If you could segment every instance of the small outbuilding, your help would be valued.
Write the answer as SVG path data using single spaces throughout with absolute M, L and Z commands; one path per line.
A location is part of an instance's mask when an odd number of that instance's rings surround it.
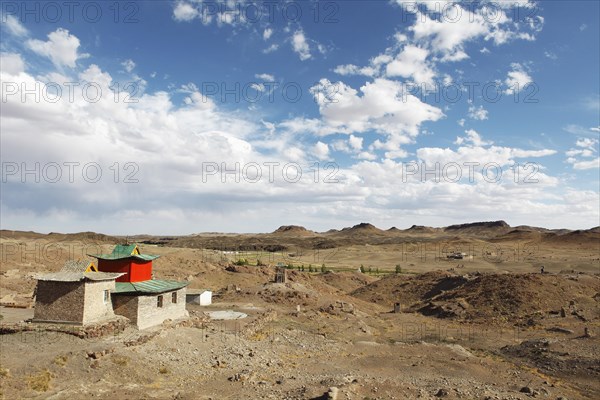
M 111 295 L 115 289 L 115 280 L 124 274 L 114 273 L 98 272 L 93 264 L 87 261 L 68 261 L 59 272 L 43 274 L 36 276 L 38 281 L 35 294 L 34 322 L 65 323 L 83 325 L 111 320 L 115 318 L 112 305 Z
M 212 304 L 212 291 L 205 289 L 188 289 L 186 295 L 186 301 L 188 304 L 192 304 L 196 305 L 205 306 Z

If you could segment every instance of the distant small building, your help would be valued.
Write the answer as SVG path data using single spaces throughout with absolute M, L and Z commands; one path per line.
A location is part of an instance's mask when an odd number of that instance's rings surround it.
M 120 277 L 123 273 L 116 273 L 98 272 L 94 265 L 88 261 L 68 261 L 59 272 L 38 275 L 35 299 L 34 322 L 69 323 L 83 325 L 111 320 L 115 317 L 112 304 L 111 294 L 115 289 L 115 280 Z
M 192 304 L 196 305 L 205 306 L 212 304 L 212 291 L 205 289 L 188 289 L 186 293 L 186 301 L 188 304 Z
M 285 267 L 278 267 L 280 266 L 276 267 L 275 276 L 275 283 L 286 283 L 287 277 L 287 271 Z

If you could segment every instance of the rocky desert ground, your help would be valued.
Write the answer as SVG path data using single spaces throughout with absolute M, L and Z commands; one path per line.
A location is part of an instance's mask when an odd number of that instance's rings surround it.
M 524 226 L 512 227 L 501 221 L 434 228 L 415 226 L 405 230 L 393 228 L 385 231 L 366 223 L 341 230 L 316 233 L 299 226 L 284 226 L 269 234 L 234 234 L 204 233 L 178 237 L 139 236 L 124 238 L 92 233 L 67 234 L 1 231 L 0 301 L 1 329 L 0 377 L 2 398 L 85 399 L 483 399 L 600 399 L 600 228 L 583 231 L 553 230 Z M 213 292 L 213 305 L 204 307 L 188 305 L 190 320 L 167 323 L 141 332 L 130 327 L 117 334 L 82 338 L 68 331 L 58 332 L 25 321 L 33 315 L 34 274 L 59 270 L 66 259 L 85 259 L 89 253 L 109 252 L 116 242 L 138 242 L 144 252 L 162 255 L 154 264 L 156 278 L 190 281 L 190 288 L 210 288 Z M 208 317 L 210 311 L 236 311 L 248 317 L 221 321 Z M 287 266 L 287 283 L 274 283 L 275 266 Z M 20 323 L 29 329 L 9 329 Z

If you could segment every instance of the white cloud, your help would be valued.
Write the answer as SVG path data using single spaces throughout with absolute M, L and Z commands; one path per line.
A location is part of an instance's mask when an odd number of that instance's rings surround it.
M 343 76 L 356 75 L 360 75 L 372 77 L 376 75 L 378 71 L 377 69 L 369 66 L 365 67 L 359 67 L 355 65 L 351 64 L 344 65 L 338 65 L 333 71 L 338 74 Z
M 265 49 L 264 49 L 261 51 L 265 54 L 268 54 L 273 52 L 277 50 L 278 50 L 279 46 L 278 44 L 271 44 L 270 46 Z
M 533 7 L 531 2 L 519 1 L 493 8 L 493 15 L 489 15 L 490 11 L 484 2 L 467 5 L 452 1 L 410 1 L 399 0 L 395 1 L 415 16 L 413 24 L 406 29 L 406 33 L 397 32 L 394 36 L 396 43 L 377 56 L 371 59 L 368 66 L 363 67 L 352 64 L 338 65 L 333 71 L 341 75 L 362 75 L 372 77 L 401 77 L 423 86 L 427 92 L 437 75 L 437 68 L 440 63 L 455 62 L 469 58 L 466 48 L 468 43 L 481 40 L 500 45 L 516 40 L 535 40 L 543 25 L 543 18 L 538 16 L 512 19 L 515 14 L 511 9 L 523 5 L 528 8 Z M 509 74 L 511 81 L 526 82 L 528 75 L 520 69 Z M 490 53 L 487 47 L 480 48 L 480 53 Z M 439 14 L 440 9 L 446 10 L 443 14 Z
M 320 160 L 324 160 L 329 158 L 329 148 L 328 144 L 318 141 L 313 147 L 312 149 L 312 153 Z
M 453 5 L 459 9 L 461 17 L 454 21 L 444 18 L 440 20 L 433 19 L 428 16 L 419 13 L 415 23 L 410 29 L 413 33 L 416 40 L 421 41 L 425 40 L 429 41 L 433 50 L 440 53 L 448 60 L 457 61 L 468 57 L 464 51 L 464 43 L 486 35 L 489 35 L 491 31 L 491 25 L 482 15 L 467 10 L 457 5 Z
M 360 152 L 357 156 L 358 159 L 373 161 L 373 160 L 377 159 L 377 157 L 376 155 L 372 153 L 367 151 L 362 151 L 364 152 Z
M 488 118 L 488 111 L 482 106 L 477 107 L 474 105 L 470 105 L 468 110 L 468 114 L 469 118 L 476 120 L 487 120 Z
M 427 61 L 427 58 L 429 53 L 426 49 L 412 45 L 406 45 L 403 49 L 396 57 L 394 60 L 387 64 L 386 71 L 387 76 L 391 77 L 400 76 L 404 78 L 409 78 L 418 84 L 425 84 L 431 86 L 433 85 L 433 80 L 436 74 L 431 66 Z
M 396 81 L 378 78 L 360 88 L 360 92 L 341 82 L 333 83 L 324 78 L 310 90 L 319 105 L 319 109 L 325 123 L 334 130 L 343 133 L 357 133 L 374 130 L 384 134 L 395 136 L 399 143 L 409 143 L 419 132 L 419 125 L 426 121 L 436 121 L 444 115 L 440 109 L 425 103 L 416 97 L 408 93 L 403 85 Z
M 293 49 L 299 56 L 302 61 L 308 60 L 312 57 L 310 51 L 310 47 L 308 43 L 305 35 L 302 30 L 297 30 L 293 35 L 291 39 Z
M 464 127 L 466 121 L 463 117 L 463 119 L 459 119 L 457 122 L 459 126 Z
M 269 28 L 266 28 L 263 32 L 263 40 L 267 40 L 271 37 L 273 33 L 273 29 Z
M 175 20 L 180 21 L 190 21 L 199 16 L 199 13 L 197 9 L 189 3 L 180 1 L 181 2 L 177 2 L 173 11 L 173 16 Z
M 255 74 L 255 78 L 260 79 L 266 82 L 273 82 L 275 81 L 275 77 L 273 75 L 265 73 L 261 73 L 263 74 Z
M 513 149 L 512 151 L 512 155 L 516 158 L 535 158 L 548 156 L 556 154 L 558 152 L 555 150 L 550 149 L 536 150 L 531 150 Z
M 600 165 L 600 158 L 597 156 L 599 140 L 594 138 L 578 138 L 575 144 L 576 148 L 572 148 L 564 153 L 567 157 L 566 162 L 572 165 L 575 170 L 599 169 Z M 591 157 L 596 157 L 590 160 Z
M 77 53 L 80 45 L 79 39 L 75 36 L 70 34 L 68 30 L 59 27 L 57 30 L 48 34 L 48 41 L 43 41 L 35 39 L 28 40 L 26 43 L 29 48 L 36 53 L 50 59 L 56 67 L 61 67 L 66 66 L 72 68 L 76 67 L 76 61 L 81 58 L 85 58 L 89 55 Z
M 529 84 L 533 82 L 532 78 L 525 70 L 524 66 L 518 63 L 512 63 L 511 66 L 512 70 L 508 72 L 507 77 L 505 81 L 507 88 L 504 92 L 509 95 L 514 93 L 519 92 L 525 88 Z
M 8 53 L 0 52 L 0 71 L 5 72 L 11 75 L 17 75 L 25 70 L 25 64 L 20 54 L 14 53 Z
M 581 138 L 576 141 L 576 146 L 579 147 L 596 151 L 595 150 L 598 145 L 599 141 L 597 139 L 585 138 Z
M 125 69 L 128 73 L 131 73 L 135 67 L 136 65 L 134 61 L 130 59 L 127 59 L 127 60 L 121 63 L 121 64 Z
M 563 130 L 569 133 L 580 136 L 584 136 L 593 137 L 593 138 L 598 137 L 598 133 L 600 128 L 596 127 L 586 128 L 582 126 L 575 124 L 570 124 L 563 127 Z
M 461 145 L 469 143 L 474 146 L 478 147 L 485 146 L 493 144 L 493 142 L 489 142 L 483 141 L 479 133 L 472 129 L 470 129 L 465 131 L 466 135 L 465 137 L 457 137 L 454 143 L 458 145 Z
M 350 135 L 348 142 L 350 146 L 353 150 L 358 151 L 362 149 L 363 143 L 363 138 L 361 137 L 357 137 L 353 135 Z
M 574 170 L 600 169 L 600 156 L 595 159 L 582 161 L 576 161 L 572 162 Z
M 11 34 L 18 37 L 23 37 L 28 36 L 29 32 L 21 23 L 17 18 L 12 15 L 3 15 L 2 17 L 4 21 L 3 25 L 8 31 Z

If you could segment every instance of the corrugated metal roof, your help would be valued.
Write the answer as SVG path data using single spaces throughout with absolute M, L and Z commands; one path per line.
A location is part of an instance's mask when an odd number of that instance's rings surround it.
M 86 279 L 89 280 L 96 281 L 113 280 L 125 274 L 123 273 L 92 272 L 77 272 L 61 271 L 55 273 L 41 274 L 36 276 L 36 280 L 47 281 L 72 282 L 81 281 Z
M 90 254 L 88 255 L 96 258 L 106 260 L 114 260 L 130 258 L 134 258 L 143 260 L 147 261 L 151 261 L 160 257 L 159 255 L 140 254 L 138 246 L 135 243 L 130 245 L 116 245 L 111 254 L 95 254 L 97 255 Z
M 115 293 L 141 293 L 156 294 L 180 289 L 188 285 L 189 282 L 158 280 L 145 280 L 147 281 L 135 282 L 116 282 Z

